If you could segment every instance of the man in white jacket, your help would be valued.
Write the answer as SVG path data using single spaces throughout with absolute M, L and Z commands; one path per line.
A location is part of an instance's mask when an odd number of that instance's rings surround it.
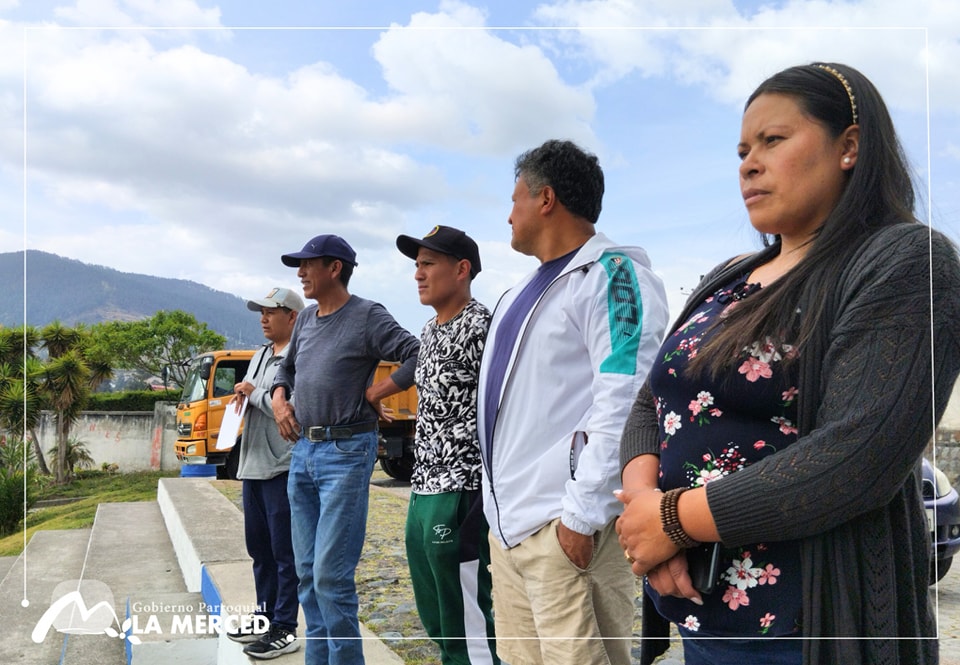
M 668 317 L 665 293 L 642 248 L 618 246 L 595 230 L 604 190 L 603 174 L 596 157 L 568 141 L 550 141 L 519 156 L 515 165 L 516 182 L 510 219 L 513 249 L 539 259 L 542 265 L 502 297 L 494 312 L 480 371 L 478 423 L 483 460 L 484 511 L 489 522 L 498 656 L 512 665 L 629 665 L 636 584 L 613 527 L 621 506 L 612 493 L 619 487 L 619 441 L 627 415 L 658 350 Z

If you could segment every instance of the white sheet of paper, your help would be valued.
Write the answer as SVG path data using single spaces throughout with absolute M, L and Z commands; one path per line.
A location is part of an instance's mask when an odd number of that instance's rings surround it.
M 239 413 L 236 413 L 235 403 L 227 404 L 222 421 L 215 449 L 220 450 L 228 449 L 234 446 L 249 401 L 246 397 L 242 403 Z

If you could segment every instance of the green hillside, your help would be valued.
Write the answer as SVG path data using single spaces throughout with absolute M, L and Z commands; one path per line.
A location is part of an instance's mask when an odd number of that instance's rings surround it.
M 152 316 L 156 311 L 178 309 L 188 312 L 228 339 L 228 347 L 248 349 L 263 342 L 258 317 L 248 310 L 243 299 L 187 280 L 163 278 L 119 271 L 106 267 L 86 264 L 79 261 L 40 251 L 28 250 L 26 254 L 26 293 L 24 293 L 24 252 L 0 253 L 0 325 L 15 326 L 24 321 L 24 294 L 26 298 L 26 321 L 35 326 L 42 326 L 56 319 L 68 325 L 116 320 L 136 320 Z

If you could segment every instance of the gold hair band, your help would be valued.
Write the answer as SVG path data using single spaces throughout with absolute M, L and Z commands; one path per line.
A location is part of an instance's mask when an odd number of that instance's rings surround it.
M 843 86 L 849 98 L 851 107 L 853 124 L 858 124 L 858 115 L 854 92 L 851 86 L 843 75 L 836 69 L 828 65 L 819 64 L 815 66 L 828 72 L 838 79 Z

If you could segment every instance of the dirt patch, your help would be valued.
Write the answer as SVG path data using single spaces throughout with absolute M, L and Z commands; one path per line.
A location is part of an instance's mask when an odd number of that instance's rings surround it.
M 440 663 L 439 651 L 434 643 L 428 639 L 417 612 L 405 551 L 404 532 L 408 501 L 382 488 L 371 487 L 366 540 L 356 574 L 360 619 L 369 629 L 377 634 L 409 665 L 432 665 Z
M 439 649 L 427 637 L 417 612 L 405 553 L 404 532 L 408 504 L 402 484 L 391 480 L 378 468 L 374 471 L 373 483 L 370 491 L 366 541 L 355 576 L 359 600 L 359 619 L 403 659 L 406 665 L 440 665 Z M 242 511 L 241 481 L 211 480 L 212 484 Z

